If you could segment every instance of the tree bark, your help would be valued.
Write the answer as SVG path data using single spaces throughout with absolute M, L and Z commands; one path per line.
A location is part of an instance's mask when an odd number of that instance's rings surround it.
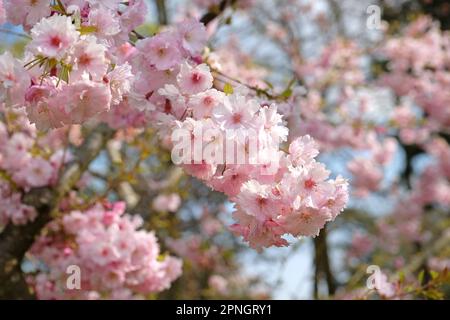
M 160 25 L 166 25 L 168 24 L 168 20 L 166 7 L 165 0 L 155 0 L 158 12 L 158 20 Z
M 325 226 L 320 232 L 320 234 L 314 239 L 315 257 L 314 262 L 315 266 L 314 283 L 313 295 L 315 300 L 319 298 L 319 286 L 322 279 L 324 279 L 327 285 L 328 295 L 334 295 L 336 291 L 336 281 L 331 268 L 329 257 L 327 239 L 327 230 Z

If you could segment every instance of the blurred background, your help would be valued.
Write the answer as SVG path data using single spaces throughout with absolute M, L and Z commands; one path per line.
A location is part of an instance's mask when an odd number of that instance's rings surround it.
M 149 10 L 148 22 L 137 29 L 141 35 L 151 35 L 188 17 L 203 18 L 208 14 L 217 16 L 208 26 L 210 52 L 206 62 L 221 67 L 215 81 L 245 86 L 256 95 L 283 98 L 280 106 L 292 135 L 310 134 L 319 142 L 321 150 L 320 160 L 332 171 L 332 176 L 342 175 L 350 181 L 351 200 L 346 210 L 314 239 L 290 239 L 291 247 L 267 249 L 260 253 L 254 251 L 229 231 L 233 206 L 225 197 L 185 174 L 171 163 L 170 155 L 152 129 L 120 130 L 118 141 L 111 140 L 89 168 L 79 193 L 93 202 L 105 199 L 126 201 L 129 212 L 144 216 L 147 229 L 155 230 L 164 250 L 184 259 L 183 275 L 170 289 L 156 297 L 161 299 L 176 298 L 202 299 L 223 298 L 322 299 L 418 298 L 437 299 L 450 298 L 450 288 L 446 271 L 450 266 L 450 147 L 450 51 L 450 2 L 443 0 L 388 1 L 344 0 L 240 0 L 232 1 L 210 0 L 148 0 Z M 19 56 L 27 40 L 20 28 L 7 24 L 0 27 L 1 50 L 12 50 Z M 377 265 L 400 293 L 396 295 L 383 292 L 377 294 L 366 286 L 368 265 Z M 33 272 L 32 263 L 25 261 L 22 267 L 26 272 Z M 74 137 L 88 128 L 71 128 Z

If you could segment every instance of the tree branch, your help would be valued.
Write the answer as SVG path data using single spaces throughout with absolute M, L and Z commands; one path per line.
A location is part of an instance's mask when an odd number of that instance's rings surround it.
M 314 285 L 314 290 L 313 294 L 315 299 L 319 299 L 319 284 L 321 279 L 324 278 L 327 284 L 328 295 L 334 295 L 336 291 L 336 281 L 332 272 L 329 259 L 327 240 L 327 231 L 325 226 L 316 238 L 314 238 L 315 256 L 314 262 L 315 266 Z
M 204 15 L 203 16 L 200 20 L 203 24 L 207 25 L 219 16 L 225 11 L 227 7 L 234 6 L 232 5 L 236 4 L 237 0 L 222 0 L 218 6 L 216 6 Z
M 406 276 L 415 273 L 426 265 L 427 260 L 435 254 L 442 251 L 450 245 L 450 232 L 444 231 L 442 235 L 431 245 L 427 248 L 425 248 L 414 257 L 409 264 L 405 266 L 402 270 Z
M 158 20 L 160 25 L 167 25 L 168 23 L 167 11 L 166 9 L 165 0 L 155 0 L 157 8 L 158 14 Z

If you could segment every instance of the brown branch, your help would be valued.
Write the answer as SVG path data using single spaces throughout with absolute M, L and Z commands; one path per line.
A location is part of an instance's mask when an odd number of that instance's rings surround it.
M 207 25 L 219 16 L 225 11 L 227 7 L 230 7 L 236 4 L 237 0 L 222 0 L 218 6 L 214 6 L 210 11 L 203 15 L 203 16 L 200 20 L 203 24 Z
M 319 284 L 322 278 L 326 281 L 328 291 L 328 295 L 334 295 L 336 291 L 336 281 L 332 272 L 330 263 L 329 259 L 327 239 L 327 231 L 325 226 L 320 232 L 320 234 L 314 239 L 315 257 L 314 262 L 315 266 L 314 283 L 314 290 L 313 294 L 315 299 L 319 299 Z
M 166 25 L 168 24 L 168 20 L 166 7 L 165 0 L 155 0 L 157 8 L 158 14 L 158 20 L 160 25 Z
M 111 138 L 113 134 L 113 130 L 104 125 L 99 126 L 90 134 L 79 148 L 75 150 L 75 160 L 68 164 L 65 168 L 56 188 L 48 187 L 31 189 L 31 191 L 24 195 L 23 202 L 28 205 L 32 206 L 36 209 L 38 216 L 34 221 L 22 226 L 17 226 L 9 223 L 0 235 L 0 299 L 32 299 L 33 295 L 29 290 L 22 273 L 20 265 L 26 253 L 34 242 L 35 238 L 52 218 L 52 214 L 57 208 L 59 200 L 73 188 L 89 165 L 98 155 L 103 148 L 107 140 Z
M 50 219 L 50 214 L 54 195 L 49 188 L 41 188 L 30 191 L 24 198 L 24 202 L 30 204 L 34 204 L 34 207 L 38 213 L 38 217 L 31 223 L 21 226 L 14 226 L 10 222 L 0 235 L 0 299 L 9 299 L 13 298 L 20 299 L 32 299 L 33 295 L 29 291 L 20 268 L 20 264 L 25 254 L 34 241 L 35 237 Z

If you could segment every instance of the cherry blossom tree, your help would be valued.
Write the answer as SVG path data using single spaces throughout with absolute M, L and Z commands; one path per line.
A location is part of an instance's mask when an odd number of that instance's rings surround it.
M 23 0 L 0 0 L 0 24 L 8 23 L 3 31 L 20 39 L 14 45 L 6 44 L 0 59 L 0 298 L 77 299 L 229 298 L 270 298 L 269 282 L 245 274 L 238 255 L 252 250 L 262 258 L 269 247 L 290 247 L 292 252 L 309 239 L 314 243 L 313 297 L 356 298 L 448 298 L 448 259 L 450 191 L 448 81 L 450 36 L 432 16 L 419 15 L 396 26 L 391 15 L 374 31 L 355 35 L 347 30 L 346 1 L 250 1 L 246 0 L 198 1 L 169 10 L 169 1 Z M 73 290 L 67 283 L 72 265 L 80 268 L 80 288 Z M 380 267 L 373 287 L 365 287 L 367 265 Z M 346 235 L 340 251 L 329 242 L 334 234 Z M 333 251 L 345 262 L 339 271 L 333 264 Z M 303 29 L 308 24 L 311 33 L 324 36 L 311 38 Z M 157 15 L 157 23 L 147 20 Z

